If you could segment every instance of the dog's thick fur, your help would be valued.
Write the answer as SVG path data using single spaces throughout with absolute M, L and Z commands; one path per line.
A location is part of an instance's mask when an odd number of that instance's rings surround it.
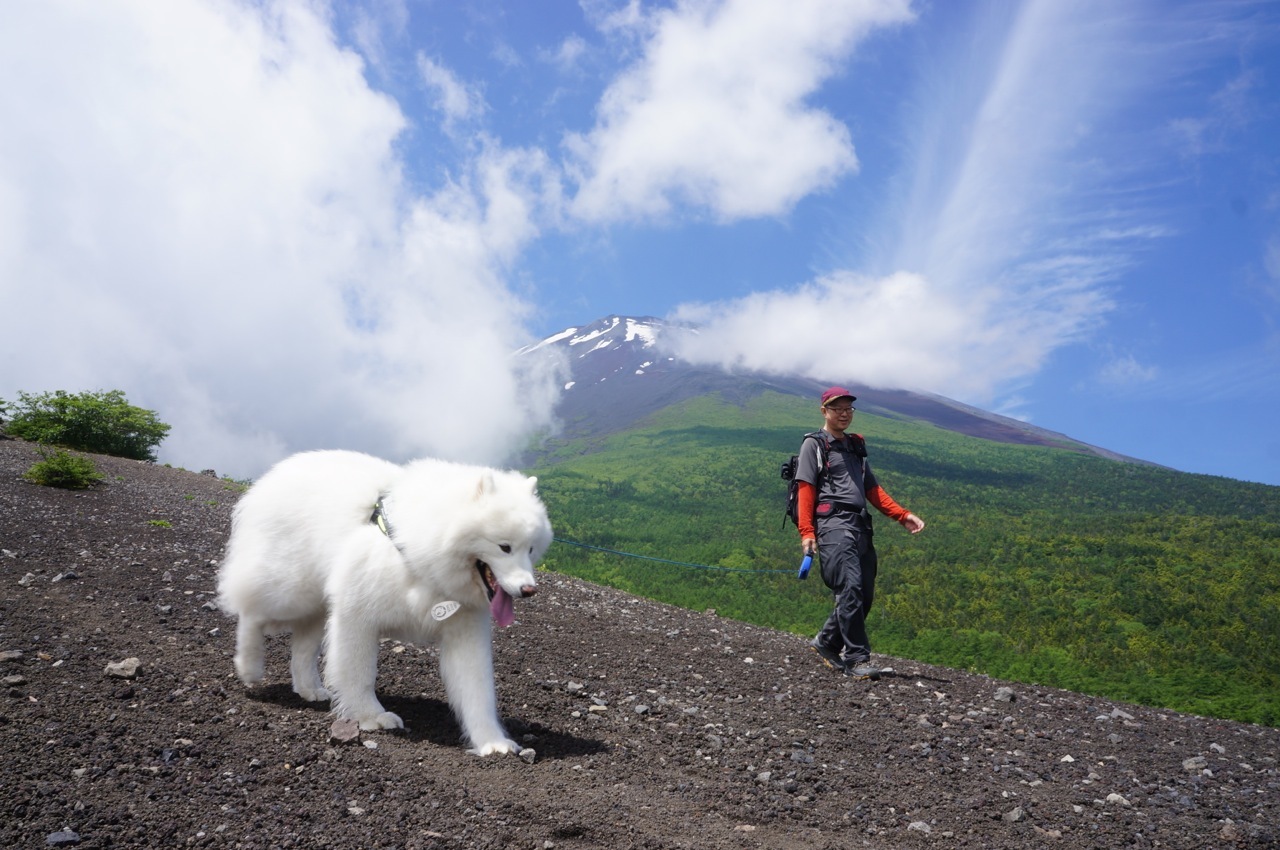
M 308 701 L 330 700 L 337 717 L 356 720 L 364 730 L 403 728 L 402 718 L 384 709 L 374 692 L 380 638 L 439 645 L 441 675 L 451 706 L 473 751 L 481 755 L 520 751 L 504 730 L 497 712 L 491 644 L 491 615 L 510 621 L 511 599 L 535 593 L 534 568 L 551 542 L 552 530 L 534 479 L 512 472 L 424 459 L 402 466 L 354 452 L 324 451 L 298 454 L 281 461 L 251 487 L 234 509 L 231 535 L 218 579 L 219 605 L 238 619 L 235 671 L 250 686 L 263 680 L 265 635 L 292 632 L 292 689 Z M 380 498 L 388 534 L 371 520 Z M 324 645 L 325 675 L 322 681 L 317 660 Z

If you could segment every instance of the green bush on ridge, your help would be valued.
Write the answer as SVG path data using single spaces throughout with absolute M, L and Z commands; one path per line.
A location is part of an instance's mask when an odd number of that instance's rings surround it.
M 6 434 L 30 441 L 88 452 L 146 461 L 155 461 L 155 450 L 169 432 L 170 426 L 160 421 L 154 412 L 131 405 L 120 390 L 71 394 L 61 391 L 37 394 L 19 392 L 19 402 L 13 406 L 0 401 L 0 411 L 11 417 L 3 426 Z

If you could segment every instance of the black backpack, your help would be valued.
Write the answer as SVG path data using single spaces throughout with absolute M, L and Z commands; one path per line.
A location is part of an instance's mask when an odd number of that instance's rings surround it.
M 799 480 L 795 477 L 798 466 L 799 455 L 797 453 L 781 464 L 780 474 L 782 479 L 788 482 L 788 486 L 784 512 L 784 522 L 789 519 L 793 525 L 798 526 L 798 494 Z M 820 458 L 820 470 L 826 470 L 829 464 L 827 440 L 823 439 L 821 431 L 807 433 L 802 441 L 802 451 L 806 440 L 811 438 L 815 439 L 819 448 Z M 850 434 L 855 455 L 863 459 L 867 458 L 865 439 L 859 434 Z
M 793 525 L 798 526 L 798 492 L 799 480 L 795 477 L 798 466 L 799 455 L 795 454 L 781 465 L 780 474 L 782 479 L 788 482 L 786 499 L 784 511 L 784 522 L 789 519 Z M 821 458 L 821 467 L 825 469 L 828 461 L 826 440 L 821 438 L 821 432 L 806 433 L 802 442 L 802 451 L 805 444 L 811 437 L 817 441 Z

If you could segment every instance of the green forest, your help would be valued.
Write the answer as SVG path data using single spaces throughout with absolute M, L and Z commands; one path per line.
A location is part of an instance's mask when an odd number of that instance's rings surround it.
M 875 651 L 1005 678 L 1209 716 L 1280 726 L 1280 488 L 1105 459 L 1065 449 L 1002 444 L 859 411 L 852 429 L 867 436 L 872 467 L 887 492 L 929 524 L 914 537 L 883 516 L 874 525 L 881 570 L 869 626 Z M 557 534 L 544 566 L 649 598 L 807 636 L 814 634 L 831 609 L 831 596 L 816 573 L 798 581 L 799 537 L 781 513 L 786 488 L 777 471 L 806 432 L 819 427 L 811 402 L 768 393 L 740 406 L 710 396 L 672 407 L 634 428 L 602 439 L 542 446 L 544 460 L 533 469 Z

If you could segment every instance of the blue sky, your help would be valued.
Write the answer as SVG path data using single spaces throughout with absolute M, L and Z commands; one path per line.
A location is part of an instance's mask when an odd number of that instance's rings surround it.
M 0 305 L 0 399 L 29 391 L 119 389 L 173 426 L 162 460 L 249 477 L 292 450 L 344 446 L 395 458 L 426 454 L 499 463 L 525 432 L 548 424 L 560 377 L 511 359 L 525 343 L 612 313 L 698 320 L 705 330 L 682 355 L 703 362 L 940 393 L 1173 468 L 1280 485 L 1280 37 L 1280 5 L 1273 2 L 909 2 L 905 0 L 474 2 L 169 0 L 165 2 L 0 2 Z

